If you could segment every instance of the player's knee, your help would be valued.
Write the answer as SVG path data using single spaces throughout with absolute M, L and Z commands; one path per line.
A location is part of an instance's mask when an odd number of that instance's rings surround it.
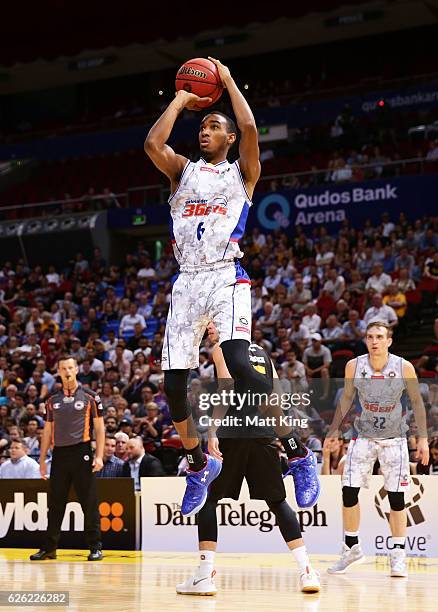
M 272 375 L 265 375 L 255 370 L 250 361 L 249 352 L 249 345 L 247 341 L 242 339 L 228 340 L 222 343 L 221 347 L 227 368 L 235 382 L 235 390 L 239 392 L 245 392 L 249 390 L 253 393 L 257 393 L 270 395 L 272 393 L 273 385 Z M 266 363 L 267 371 L 270 369 Z
M 358 504 L 359 487 L 354 487 L 344 486 L 342 489 L 343 505 L 348 508 L 353 507 Z
M 168 401 L 171 417 L 174 422 L 180 422 L 186 420 L 189 415 L 189 410 L 187 402 L 187 382 L 189 370 L 166 370 L 164 373 L 164 388 Z
M 401 511 L 405 509 L 405 502 L 404 493 L 402 492 L 388 492 L 388 498 L 391 510 L 396 511 Z

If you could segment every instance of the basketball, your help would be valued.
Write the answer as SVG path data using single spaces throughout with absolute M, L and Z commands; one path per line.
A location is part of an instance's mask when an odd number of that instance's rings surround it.
M 197 106 L 199 109 L 208 107 L 215 103 L 221 96 L 223 91 L 223 87 L 215 64 L 208 59 L 202 58 L 195 58 L 186 62 L 178 69 L 175 82 L 176 90 L 184 90 L 202 97 L 209 97 L 213 100 L 209 103 L 201 103 Z

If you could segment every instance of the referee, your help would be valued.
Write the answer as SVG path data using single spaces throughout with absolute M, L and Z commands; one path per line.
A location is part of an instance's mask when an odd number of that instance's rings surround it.
M 102 559 L 100 523 L 98 508 L 95 477 L 94 473 L 103 468 L 104 432 L 103 409 L 99 396 L 92 391 L 84 388 L 77 382 L 78 366 L 76 360 L 65 355 L 58 360 L 58 372 L 62 381 L 62 388 L 51 396 L 46 403 L 46 421 L 41 441 L 40 470 L 42 478 L 47 479 L 45 460 L 49 446 L 54 445 L 49 483 L 48 526 L 44 546 L 36 553 L 30 556 L 30 560 L 36 561 L 56 558 L 56 552 L 70 487 L 73 484 L 85 517 L 85 537 L 90 550 L 88 561 L 98 561 Z M 93 427 L 96 435 L 96 453 L 93 461 L 91 442 L 91 435 Z

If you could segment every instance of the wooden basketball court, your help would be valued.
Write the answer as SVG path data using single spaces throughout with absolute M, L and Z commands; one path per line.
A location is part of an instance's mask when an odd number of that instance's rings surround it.
M 234 611 L 259 610 L 335 610 L 339 611 L 377 610 L 405 612 L 438 610 L 438 559 L 409 559 L 409 578 L 389 578 L 386 558 L 368 558 L 366 563 L 353 567 L 346 575 L 330 576 L 325 572 L 335 556 L 313 555 L 312 560 L 321 574 L 322 591 L 318 594 L 306 595 L 299 592 L 297 571 L 291 554 L 218 554 L 216 566 L 218 594 L 214 597 L 178 596 L 175 591 L 175 584 L 187 578 L 197 563 L 197 555 L 178 553 L 154 553 L 107 551 L 103 562 L 86 562 L 87 551 L 59 551 L 57 561 L 29 562 L 28 555 L 35 550 L 13 549 L 0 549 L 0 591 L 70 591 L 70 611 L 99 610 L 107 612 L 128 612 L 146 610 Z M 41 610 L 50 608 L 34 607 L 19 607 L 23 610 Z

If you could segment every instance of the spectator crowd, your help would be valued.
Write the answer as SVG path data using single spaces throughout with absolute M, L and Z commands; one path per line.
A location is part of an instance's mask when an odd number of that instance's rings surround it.
M 80 383 L 99 393 L 104 407 L 106 433 L 103 477 L 133 476 L 138 489 L 140 476 L 182 473 L 182 446 L 171 421 L 160 362 L 164 329 L 176 267 L 169 244 L 156 262 L 141 241 L 120 266 L 106 261 L 98 248 L 88 258 L 80 253 L 67 266 L 29 267 L 22 261 L 4 263 L 0 270 L 0 478 L 38 477 L 39 449 L 45 414 L 45 400 L 61 385 L 56 371 L 58 357 L 68 354 L 78 359 Z M 317 402 L 296 408 L 297 415 L 307 418 L 309 426 L 298 431 L 305 443 L 322 457 L 322 442 L 339 395 L 345 361 L 366 351 L 364 340 L 367 323 L 377 320 L 386 322 L 393 330 L 396 340 L 401 340 L 420 323 L 423 311 L 436 309 L 438 278 L 438 247 L 437 220 L 429 217 L 410 222 L 402 212 L 397 220 L 385 213 L 377 227 L 367 222 L 363 229 L 354 229 L 346 220 L 334 239 L 324 226 L 308 232 L 298 226 L 292 236 L 281 230 L 265 235 L 256 228 L 241 241 L 245 256 L 242 262 L 252 281 L 253 341 L 265 348 L 274 360 L 284 393 L 302 392 L 315 385 Z M 435 449 L 438 433 L 437 350 L 438 322 L 434 328 L 435 340 L 427 347 L 419 346 L 416 364 L 427 411 L 431 448 Z M 208 339 L 200 347 L 200 367 L 190 373 L 188 386 L 190 406 L 197 415 L 199 394 L 215 385 L 215 373 Z M 325 449 L 323 473 L 337 473 L 351 430 L 351 422 L 345 422 L 345 436 L 334 449 Z M 432 453 L 430 473 L 436 473 L 437 455 Z M 411 449 L 415 447 L 414 423 L 410 430 Z M 200 429 L 200 434 L 206 441 L 206 432 Z

